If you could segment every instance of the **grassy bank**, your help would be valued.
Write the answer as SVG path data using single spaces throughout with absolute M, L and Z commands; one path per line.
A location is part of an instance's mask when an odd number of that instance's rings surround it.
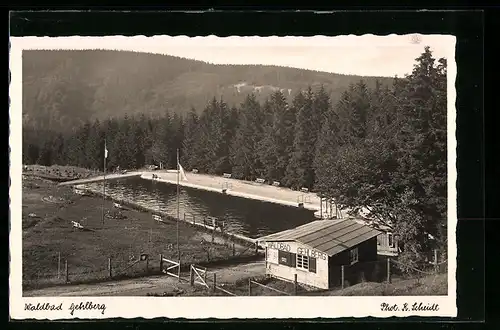
M 66 166 L 54 165 L 50 166 L 34 165 L 25 165 L 23 169 L 23 174 L 47 179 L 59 182 L 78 179 L 83 179 L 95 176 L 102 175 L 102 171 L 92 170 L 71 166 Z
M 54 182 L 35 176 L 23 176 L 23 204 L 22 217 L 23 239 L 23 287 L 30 288 L 65 283 L 65 261 L 68 265 L 69 281 L 73 283 L 107 279 L 109 275 L 108 263 L 110 259 L 113 277 L 136 276 L 159 272 L 160 254 L 169 259 L 177 260 L 176 221 L 166 221 L 162 223 L 153 220 L 150 213 L 137 210 L 130 207 L 120 210 L 113 207 L 113 201 L 104 200 L 105 217 L 103 223 L 101 209 L 104 199 L 91 196 L 81 196 L 74 193 L 70 187 L 59 186 Z M 219 237 L 213 244 L 209 234 L 196 229 L 185 223 L 179 222 L 179 247 L 182 264 L 216 262 L 233 258 L 232 242 Z M 235 245 L 235 256 L 254 254 L 253 249 L 240 245 Z M 141 254 L 149 254 L 149 262 L 137 262 Z M 72 221 L 81 223 L 86 230 L 73 228 Z M 57 278 L 58 268 L 61 275 Z
M 447 295 L 447 286 L 448 288 L 447 274 L 436 274 L 417 279 L 395 279 L 391 284 L 383 283 L 378 283 L 368 282 L 360 283 L 344 289 L 324 292 L 323 295 L 348 296 L 403 296 L 407 295 L 412 296 L 424 296 Z

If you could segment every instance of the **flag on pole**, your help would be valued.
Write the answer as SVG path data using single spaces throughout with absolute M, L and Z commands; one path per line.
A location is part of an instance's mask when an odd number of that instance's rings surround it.
M 183 169 L 180 163 L 179 156 L 179 151 L 177 148 L 177 162 L 178 170 L 177 168 L 178 174 L 178 181 L 179 179 L 179 175 L 181 176 L 183 181 L 187 181 L 187 178 Z
M 184 170 L 181 165 L 182 164 L 178 163 L 179 169 L 180 174 L 183 181 L 188 181 L 188 180 L 185 174 Z
M 105 160 L 106 158 L 107 160 L 108 152 L 106 144 L 106 141 L 105 141 L 104 156 Z

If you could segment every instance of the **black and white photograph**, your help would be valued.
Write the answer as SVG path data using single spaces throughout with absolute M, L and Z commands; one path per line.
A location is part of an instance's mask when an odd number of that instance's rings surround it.
M 123 37 L 11 37 L 10 89 L 11 203 L 10 264 L 11 312 L 23 318 L 97 318 L 120 317 L 251 318 L 373 316 L 456 316 L 456 242 L 455 37 L 447 35 L 382 35 L 293 37 L 189 37 L 185 36 Z

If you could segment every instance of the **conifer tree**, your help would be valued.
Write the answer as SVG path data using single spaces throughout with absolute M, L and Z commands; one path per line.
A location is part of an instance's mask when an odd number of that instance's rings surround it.
M 130 167 L 136 169 L 143 167 L 145 164 L 145 154 L 144 156 L 145 145 L 144 132 L 140 125 L 140 122 L 136 121 L 132 121 L 131 125 L 127 139 L 130 152 Z
M 216 100 L 212 98 L 212 100 L 205 108 L 200 116 L 199 120 L 198 129 L 198 139 L 196 143 L 196 147 L 195 152 L 193 155 L 196 160 L 197 165 L 197 169 L 201 172 L 208 173 L 211 168 L 210 162 L 215 156 L 215 154 L 212 140 L 211 119 L 214 110 L 212 110 L 216 105 Z
M 41 146 L 39 156 L 37 163 L 41 165 L 48 166 L 52 165 L 53 155 L 52 145 L 52 141 L 48 136 L 42 144 L 42 148 Z
M 264 108 L 266 117 L 272 112 L 272 124 L 264 128 L 264 136 L 261 142 L 260 154 L 263 165 L 263 174 L 268 181 L 280 180 L 284 177 L 287 165 L 288 165 L 289 157 L 286 153 L 286 130 L 285 119 L 288 106 L 284 96 L 280 91 L 273 93 L 269 101 Z
M 314 178 L 312 164 L 314 157 L 314 146 L 316 133 L 315 132 L 315 123 L 313 109 L 314 96 L 310 86 L 304 96 L 304 101 L 297 114 L 297 119 L 295 127 L 295 137 L 293 143 L 293 153 L 289 164 L 288 165 L 288 181 L 290 185 L 296 189 L 303 187 L 311 188 Z
M 170 156 L 169 158 L 171 148 L 173 147 L 169 144 L 170 134 L 171 119 L 168 112 L 161 116 L 158 120 L 154 128 L 154 132 L 153 133 L 154 137 L 153 141 L 148 158 L 151 159 L 152 163 L 158 166 L 161 164 L 166 167 L 170 166 Z
M 23 139 L 23 164 L 35 164 L 39 157 L 39 148 L 37 136 L 37 131 L 30 127 L 23 127 L 22 133 Z
M 260 105 L 257 101 L 255 95 L 249 94 L 241 106 L 239 127 L 238 127 L 234 141 L 232 145 L 232 171 L 235 177 L 253 181 L 259 174 L 259 170 L 261 167 L 258 151 L 258 146 L 263 130 L 263 115 L 261 111 Z
M 65 165 L 67 162 L 66 158 L 65 141 L 64 137 L 62 133 L 57 133 L 53 140 L 52 149 L 52 164 Z
M 134 152 L 134 146 L 128 145 L 129 139 L 129 135 L 131 132 L 131 120 L 127 114 L 123 119 L 119 121 L 118 130 L 113 138 L 114 138 L 114 147 L 116 155 L 115 156 L 117 160 L 117 164 L 120 168 L 124 168 L 128 169 L 133 167 L 132 153 Z
M 334 189 L 335 185 L 332 180 L 336 174 L 335 174 L 333 170 L 340 144 L 339 136 L 340 132 L 339 127 L 339 119 L 337 114 L 333 108 L 328 111 L 320 133 L 320 138 L 317 139 L 315 151 L 315 155 L 313 164 L 315 172 L 315 188 L 323 197 L 335 198 L 337 191 Z
M 100 122 L 96 119 L 93 124 L 89 127 L 89 131 L 86 142 L 85 146 L 88 168 L 94 169 L 103 168 L 102 137 L 103 139 L 102 132 Z
M 78 131 L 76 138 L 75 149 L 74 151 L 76 155 L 76 166 L 87 168 L 91 167 L 90 166 L 87 151 L 87 142 L 89 137 L 91 126 L 90 122 L 87 121 Z
M 184 137 L 183 141 L 182 146 L 183 151 L 181 159 L 182 164 L 186 169 L 191 170 L 197 167 L 197 155 L 199 155 L 198 148 L 198 141 L 200 136 L 199 131 L 199 118 L 195 109 L 192 107 L 190 111 L 187 116 L 184 131 Z
M 229 147 L 232 140 L 231 117 L 230 109 L 227 104 L 222 99 L 218 102 L 216 102 L 216 110 L 214 113 L 212 129 L 213 134 L 212 139 L 216 148 L 215 153 L 214 169 L 216 174 L 231 172 L 231 169 L 229 153 L 230 148 Z

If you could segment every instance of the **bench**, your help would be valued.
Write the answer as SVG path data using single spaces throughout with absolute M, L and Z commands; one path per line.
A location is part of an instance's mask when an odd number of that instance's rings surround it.
M 274 181 L 272 185 L 276 187 L 279 187 L 280 186 L 280 182 L 276 181 Z
M 154 214 L 153 213 L 153 218 L 154 220 L 159 222 L 163 222 L 162 217 L 160 215 Z
M 231 178 L 231 174 L 225 173 L 224 172 L 223 177 L 227 179 Z
M 259 178 L 258 178 L 254 181 L 257 183 L 261 184 L 265 183 L 265 179 Z
M 86 194 L 87 193 L 83 190 L 76 188 L 73 190 L 75 194 L 82 195 L 82 196 Z
M 80 229 L 83 229 L 83 227 L 80 223 L 73 221 L 72 220 L 73 227 Z
M 218 220 L 218 218 L 210 216 L 208 216 L 203 219 L 203 223 L 205 226 L 209 225 L 207 226 L 213 225 L 211 226 L 215 227 Z
M 192 169 L 192 173 L 196 174 L 196 173 L 200 172 L 196 169 Z
M 218 218 L 210 216 L 208 216 L 207 219 L 208 220 L 212 222 L 213 225 L 214 223 L 215 225 L 216 221 L 218 221 Z
M 211 224 L 214 229 L 219 228 L 220 228 L 222 232 L 225 225 L 225 221 L 221 220 L 220 221 L 217 217 L 207 216 L 205 221 L 204 222 L 205 225 L 209 225 Z
M 309 189 L 307 188 L 301 188 L 301 192 L 306 193 L 310 192 L 309 191 Z

